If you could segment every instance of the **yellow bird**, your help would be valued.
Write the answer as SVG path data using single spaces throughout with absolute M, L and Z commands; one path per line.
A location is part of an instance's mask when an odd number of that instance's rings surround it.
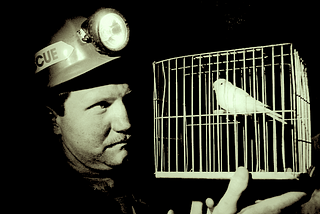
M 255 112 L 261 113 L 265 113 L 276 120 L 281 122 L 287 124 L 284 120 L 281 115 L 269 109 L 268 110 L 268 106 L 250 96 L 249 94 L 240 88 L 237 87 L 228 81 L 224 79 L 217 79 L 213 84 L 214 89 L 216 94 L 218 105 L 219 103 L 220 107 L 232 114 L 236 114 L 251 115 Z

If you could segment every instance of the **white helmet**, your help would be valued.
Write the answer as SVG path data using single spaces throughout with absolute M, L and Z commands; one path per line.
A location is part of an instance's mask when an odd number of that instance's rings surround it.
M 116 10 L 108 8 L 102 8 L 88 18 L 80 17 L 66 20 L 65 24 L 62 27 L 52 38 L 49 45 L 36 53 L 35 56 L 35 63 L 37 67 L 35 73 L 39 73 L 48 72 L 49 77 L 47 86 L 51 88 L 55 86 L 79 76 L 99 66 L 119 58 L 121 53 L 128 43 L 129 37 L 129 28 L 127 23 L 123 16 Z

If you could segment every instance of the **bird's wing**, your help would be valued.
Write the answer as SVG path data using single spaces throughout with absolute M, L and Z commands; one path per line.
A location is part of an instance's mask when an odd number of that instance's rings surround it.
M 255 100 L 246 92 L 240 88 L 236 87 L 237 86 L 230 85 L 228 88 L 227 104 L 228 110 L 230 113 L 234 113 L 247 114 L 247 112 L 250 112 L 250 109 L 254 103 Z
M 224 89 L 225 90 L 222 90 L 216 91 L 219 98 L 218 104 L 224 109 L 230 113 L 237 114 L 251 115 L 254 112 L 267 112 L 265 113 L 271 117 L 272 117 L 281 122 L 283 121 L 282 116 L 273 111 L 269 109 L 267 105 L 255 99 L 251 96 L 245 91 L 240 88 L 235 86 L 230 83 L 230 84 L 226 85 Z

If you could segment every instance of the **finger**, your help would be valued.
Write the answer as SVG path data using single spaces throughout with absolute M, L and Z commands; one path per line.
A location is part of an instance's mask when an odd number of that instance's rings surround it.
M 201 201 L 192 201 L 191 209 L 190 214 L 202 214 L 202 210 L 203 204 Z
M 174 214 L 174 211 L 171 209 L 170 209 L 167 214 Z
M 209 214 L 213 213 L 214 206 L 214 202 L 211 198 L 207 198 L 205 202 L 208 209 L 207 210 L 207 214 Z
M 256 214 L 271 213 L 276 214 L 281 213 L 281 212 L 284 208 L 288 207 L 301 200 L 303 197 L 307 196 L 307 194 L 303 192 L 289 192 L 282 195 L 267 199 L 263 200 L 258 203 L 245 208 L 239 213 L 243 214 Z
M 243 167 L 239 167 L 231 179 L 227 190 L 226 192 L 219 202 L 213 213 L 216 214 L 222 213 L 225 214 L 230 213 L 235 213 L 237 210 L 237 202 L 239 199 L 242 193 L 246 188 L 248 184 L 249 174 L 249 173 L 247 169 Z
M 262 210 L 266 207 L 272 210 L 280 210 L 280 211 L 285 208 L 290 206 L 299 201 L 304 197 L 308 195 L 307 194 L 303 192 L 289 192 L 282 195 L 278 196 L 262 201 L 258 204 L 256 205 L 260 205 L 261 203 Z

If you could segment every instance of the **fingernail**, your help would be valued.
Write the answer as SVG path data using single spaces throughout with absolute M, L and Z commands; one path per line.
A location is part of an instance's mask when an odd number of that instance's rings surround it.
M 174 211 L 171 209 L 170 209 L 167 214 L 174 214 Z
M 192 201 L 191 210 L 191 212 L 189 213 L 194 214 L 200 214 L 202 213 L 202 209 L 203 203 L 200 201 Z
M 211 198 L 207 198 L 205 202 L 207 207 L 208 207 L 208 209 L 210 212 L 211 214 L 213 212 L 214 206 L 214 202 Z

